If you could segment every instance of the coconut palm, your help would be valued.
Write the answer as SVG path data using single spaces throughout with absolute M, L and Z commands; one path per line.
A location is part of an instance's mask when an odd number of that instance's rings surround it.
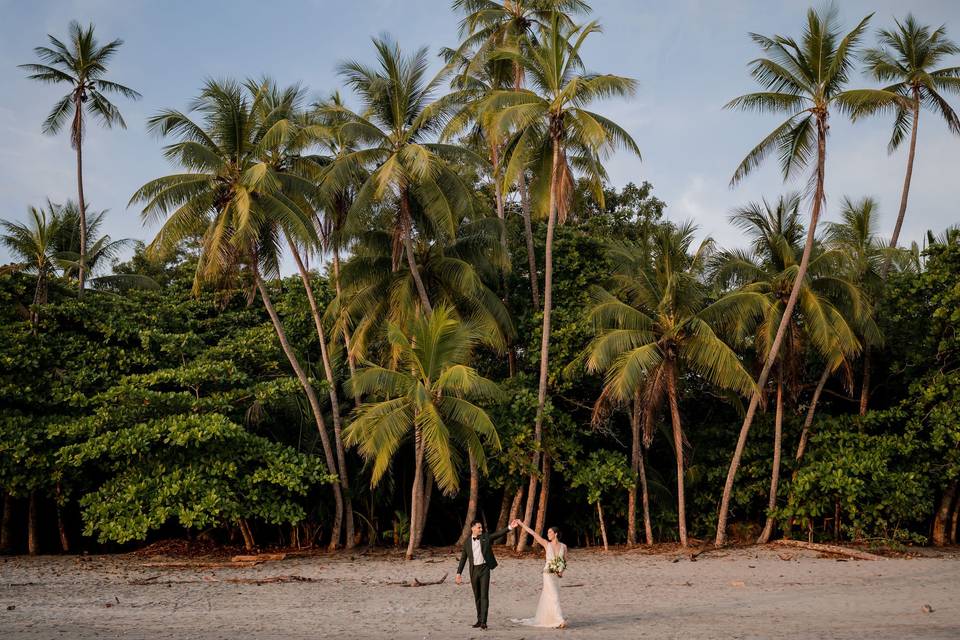
M 54 243 L 58 265 L 67 278 L 78 278 L 81 266 L 80 237 L 85 237 L 87 245 L 83 266 L 87 281 L 95 287 L 109 284 L 155 288 L 157 284 L 147 277 L 130 275 L 106 275 L 94 277 L 100 267 L 107 266 L 132 244 L 133 240 L 125 238 L 114 240 L 107 234 L 99 235 L 108 211 L 92 211 L 88 208 L 85 215 L 81 218 L 79 205 L 75 202 L 69 199 L 64 205 L 58 206 L 60 221 Z M 80 229 L 82 219 L 85 219 L 86 226 L 83 235 Z
M 0 242 L 18 262 L 3 268 L 2 272 L 21 271 L 36 275 L 37 280 L 30 316 L 33 325 L 38 321 L 38 307 L 47 303 L 47 284 L 50 277 L 56 272 L 57 262 L 56 238 L 60 233 L 59 227 L 62 219 L 61 208 L 48 200 L 45 208 L 28 207 L 28 221 L 24 223 L 5 220 L 0 220 L 1 235 Z
M 267 153 L 283 140 L 285 125 L 262 116 L 264 102 L 268 100 L 269 87 L 256 82 L 208 81 L 190 109 L 199 116 L 199 121 L 181 111 L 165 110 L 148 120 L 150 130 L 162 136 L 171 136 L 177 140 L 165 148 L 165 157 L 182 165 L 186 171 L 152 180 L 136 191 L 129 202 L 143 204 L 142 216 L 145 223 L 164 221 L 149 249 L 162 254 L 186 238 L 202 235 L 194 288 L 198 292 L 205 282 L 219 283 L 236 274 L 248 275 L 261 297 L 282 348 L 307 397 L 320 438 L 329 473 L 339 473 L 316 392 L 286 336 L 285 330 L 273 304 L 264 278 L 277 276 L 284 234 L 301 244 L 314 245 L 318 240 L 311 213 L 298 204 L 309 196 L 315 184 L 296 172 L 296 164 L 280 167 L 263 159 Z M 344 507 L 340 482 L 332 484 L 336 507 L 331 542 L 334 546 L 339 540 Z
M 840 257 L 839 252 L 818 250 L 816 246 L 800 289 L 797 312 L 791 315 L 782 348 L 776 358 L 776 395 L 774 429 L 773 464 L 768 504 L 768 517 L 758 542 L 767 543 L 773 532 L 774 519 L 771 515 L 776 506 L 782 446 L 782 426 L 785 400 L 796 398 L 801 370 L 809 349 L 815 352 L 831 372 L 860 350 L 860 344 L 846 314 L 834 304 L 833 299 L 842 299 L 857 319 L 864 317 L 869 307 L 856 283 L 846 279 L 836 268 Z M 799 211 L 801 196 L 794 193 L 779 198 L 774 205 L 766 201 L 752 203 L 735 211 L 730 220 L 751 240 L 751 251 L 735 250 L 719 254 L 717 275 L 723 284 L 738 287 L 740 291 L 756 293 L 765 297 L 767 304 L 755 334 L 756 354 L 765 360 L 773 343 L 797 276 L 804 232 Z
M 733 174 L 731 185 L 737 184 L 773 152 L 777 152 L 785 181 L 802 172 L 815 160 L 811 181 L 813 198 L 805 245 L 791 292 L 743 421 L 727 476 L 718 516 L 716 544 L 725 544 L 728 509 L 734 481 L 750 429 L 762 394 L 786 334 L 810 260 L 823 201 L 828 121 L 831 110 L 836 107 L 851 113 L 862 96 L 844 91 L 855 60 L 856 48 L 871 16 L 867 16 L 852 30 L 841 37 L 835 6 L 820 12 L 810 9 L 807 14 L 807 22 L 799 42 L 790 37 L 751 35 L 766 55 L 751 62 L 751 74 L 767 90 L 740 96 L 727 104 L 727 108 L 789 114 L 787 118 L 749 152 Z
M 537 31 L 548 27 L 555 15 L 568 29 L 574 26 L 572 15 L 589 13 L 590 6 L 580 0 L 505 0 L 498 2 L 491 0 L 454 0 L 452 8 L 463 15 L 460 25 L 460 36 L 464 39 L 454 54 L 464 61 L 461 73 L 465 76 L 476 73 L 485 66 L 492 66 L 499 78 L 510 77 L 513 89 L 519 91 L 524 85 L 524 67 L 516 60 L 511 61 L 497 55 L 500 50 L 508 49 L 518 53 L 527 52 L 537 44 Z M 516 176 L 521 211 L 523 218 L 533 305 L 537 311 L 540 307 L 538 276 L 532 231 L 531 208 L 527 188 L 526 171 L 519 171 Z M 504 190 L 512 183 L 499 185 Z M 499 163 L 495 163 L 495 174 Z
M 84 288 L 87 270 L 85 263 L 87 250 L 86 225 L 86 209 L 83 187 L 82 145 L 85 132 L 85 114 L 95 118 L 107 128 L 117 125 L 126 129 L 125 123 L 117 107 L 106 96 L 114 93 L 133 100 L 141 98 L 139 93 L 125 86 L 105 79 L 108 63 L 122 44 L 123 40 L 117 39 L 101 46 L 94 36 L 94 26 L 90 23 L 85 29 L 78 21 L 72 21 L 68 28 L 68 43 L 48 34 L 49 46 L 35 47 L 34 52 L 43 63 L 18 65 L 30 73 L 29 78 L 46 83 L 70 85 L 70 91 L 57 102 L 43 124 L 43 133 L 58 134 L 69 118 L 71 146 L 76 150 L 78 200 L 80 219 L 80 249 L 78 278 L 81 295 Z
M 341 157 L 327 173 L 328 189 L 334 192 L 342 190 L 362 172 L 369 169 L 369 175 L 357 192 L 349 214 L 356 230 L 363 227 L 363 217 L 374 203 L 397 203 L 392 222 L 394 269 L 399 263 L 401 255 L 405 255 L 411 275 L 416 285 L 420 306 L 429 315 L 432 306 L 415 259 L 413 244 L 415 233 L 430 235 L 446 234 L 452 236 L 455 231 L 456 212 L 473 210 L 472 194 L 449 163 L 455 161 L 482 162 L 464 147 L 430 141 L 442 130 L 445 114 L 456 101 L 456 95 L 433 100 L 445 76 L 445 71 L 427 80 L 428 61 L 426 48 L 421 48 L 412 56 L 404 56 L 398 45 L 385 38 L 374 38 L 380 69 L 354 61 L 339 64 L 338 72 L 359 97 L 363 107 L 362 113 L 354 113 L 341 106 L 329 105 L 326 112 L 345 116 L 348 120 L 341 128 L 345 134 L 366 146 Z
M 584 172 L 594 188 L 598 202 L 604 201 L 601 185 L 605 175 L 601 162 L 602 158 L 621 145 L 639 156 L 639 149 L 629 134 L 614 122 L 586 108 L 593 101 L 607 97 L 632 95 L 636 85 L 634 80 L 616 75 L 584 73 L 581 68 L 579 53 L 587 37 L 601 30 L 595 21 L 581 27 L 566 27 L 558 14 L 553 14 L 549 27 L 542 32 L 539 45 L 524 55 L 506 52 L 500 54 L 521 65 L 532 88 L 493 92 L 490 107 L 495 113 L 494 126 L 504 133 L 519 131 L 514 150 L 504 171 L 504 181 L 512 184 L 529 165 L 535 167 L 532 191 L 537 209 L 547 215 L 543 312 L 537 411 L 535 423 L 533 469 L 539 468 L 539 452 L 546 399 L 552 303 L 553 240 L 556 224 L 564 221 L 571 202 L 574 169 Z M 524 522 L 530 527 L 538 479 L 536 473 L 531 473 Z M 543 495 L 538 515 L 538 523 L 545 512 L 547 496 Z M 526 547 L 527 535 L 522 535 L 518 546 L 522 549 Z
M 471 401 L 497 399 L 501 394 L 495 383 L 481 376 L 469 365 L 474 347 L 480 342 L 480 335 L 475 328 L 459 319 L 451 308 L 440 303 L 429 316 L 418 315 L 406 330 L 393 323 L 388 324 L 387 341 L 396 355 L 396 366 L 391 368 L 372 366 L 362 368 L 348 383 L 348 390 L 355 396 L 376 398 L 362 405 L 355 419 L 345 431 L 346 443 L 356 447 L 372 466 L 371 485 L 376 486 L 384 476 L 401 444 L 408 439 L 413 439 L 415 468 L 411 504 L 411 532 L 406 557 L 411 559 L 420 538 L 424 492 L 425 462 L 442 492 L 449 494 L 458 490 L 460 458 L 456 447 L 466 448 L 481 470 L 487 469 L 484 443 L 498 450 L 500 445 L 496 430 L 487 413 Z
M 591 292 L 593 303 L 589 313 L 598 334 L 589 347 L 586 363 L 588 371 L 606 373 L 603 393 L 610 401 L 628 404 L 639 394 L 644 420 L 644 438 L 648 447 L 652 437 L 653 416 L 665 403 L 670 413 L 677 472 L 678 531 L 681 544 L 687 546 L 684 480 L 684 436 L 679 408 L 680 380 L 687 371 L 703 376 L 711 384 L 743 394 L 752 392 L 755 384 L 735 353 L 720 337 L 728 327 L 747 322 L 764 309 L 765 301 L 760 293 L 743 291 L 729 293 L 712 302 L 704 275 L 713 244 L 710 239 L 703 240 L 691 253 L 696 227 L 688 222 L 676 228 L 664 227 L 655 231 L 648 261 L 643 252 L 619 249 L 610 254 L 615 266 L 611 291 L 596 287 Z

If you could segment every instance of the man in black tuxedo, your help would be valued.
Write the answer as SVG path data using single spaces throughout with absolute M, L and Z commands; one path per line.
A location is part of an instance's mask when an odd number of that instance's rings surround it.
M 482 521 L 474 520 L 471 524 L 471 535 L 464 543 L 456 575 L 456 584 L 462 584 L 462 572 L 465 565 L 469 562 L 470 572 L 470 581 L 475 599 L 477 614 L 477 621 L 472 627 L 487 630 L 487 612 L 488 614 L 490 572 L 498 566 L 492 547 L 493 543 L 503 538 L 514 528 L 512 525 L 491 534 L 484 533 Z

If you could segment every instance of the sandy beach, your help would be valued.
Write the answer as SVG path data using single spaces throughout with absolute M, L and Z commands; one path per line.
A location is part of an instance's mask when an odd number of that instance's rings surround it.
M 770 546 L 708 552 L 693 560 L 677 552 L 573 550 L 560 597 L 571 626 L 565 630 L 543 630 L 516 626 L 509 619 L 531 615 L 536 608 L 542 561 L 530 556 L 519 558 L 501 552 L 501 565 L 492 575 L 490 629 L 483 633 L 468 626 L 475 620 L 470 586 L 455 586 L 456 555 L 452 549 L 431 550 L 408 564 L 397 554 L 381 552 L 328 555 L 300 555 L 245 568 L 145 566 L 179 559 L 144 555 L 16 557 L 0 559 L 0 628 L 7 639 L 77 638 L 568 638 L 960 638 L 960 555 L 953 553 L 875 561 L 843 560 L 803 550 Z M 448 574 L 444 583 L 419 587 L 403 586 L 411 580 L 435 581 Z

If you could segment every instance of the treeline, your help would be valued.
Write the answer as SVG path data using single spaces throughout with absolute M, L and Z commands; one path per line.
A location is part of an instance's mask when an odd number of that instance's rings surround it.
M 763 91 L 734 99 L 728 107 L 785 112 L 787 120 L 756 145 L 733 175 L 735 184 L 775 152 L 787 179 L 809 171 L 811 197 L 790 193 L 745 205 L 730 215 L 748 243 L 742 248 L 720 248 L 691 224 L 668 221 L 649 184 L 609 188 L 602 162 L 617 148 L 640 152 L 629 133 L 590 107 L 602 98 L 632 95 L 633 79 L 586 72 L 580 46 L 600 31 L 582 2 L 456 2 L 464 39 L 433 78 L 426 49 L 407 56 L 389 39 L 375 39 L 376 65 L 345 61 L 337 69 L 353 96 L 309 101 L 303 87 L 279 87 L 270 80 L 208 80 L 188 112 L 166 109 L 148 120 L 180 172 L 153 180 L 133 192 L 145 220 L 163 222 L 155 239 L 104 274 L 119 244 L 101 236 L 84 200 L 32 210 L 27 223 L 4 223 L 4 242 L 18 260 L 1 279 L 4 308 L 0 485 L 4 489 L 3 549 L 24 548 L 73 547 L 77 531 L 101 544 L 122 544 L 185 531 L 246 544 L 406 545 L 408 558 L 421 543 L 451 543 L 477 515 L 494 527 L 518 516 L 539 530 L 558 520 L 578 543 L 757 539 L 786 535 L 944 544 L 957 537 L 960 429 L 956 406 L 959 236 L 951 229 L 922 248 L 899 249 L 921 108 L 960 128 L 944 94 L 960 90 L 960 70 L 941 65 L 958 51 L 945 33 L 907 18 L 863 48 L 869 17 L 845 33 L 833 12 L 810 12 L 800 38 L 753 36 L 763 53 L 750 67 Z M 905 186 L 893 238 L 884 242 L 876 231 L 877 205 L 870 197 L 843 199 L 826 209 L 828 119 L 833 111 L 857 119 L 887 112 L 895 118 L 891 150 L 910 137 Z M 53 133 L 70 119 L 79 170 L 85 116 L 124 123 L 104 94 L 139 95 L 104 78 L 119 41 L 99 46 L 90 29 L 73 24 L 69 40 L 36 49 L 42 64 L 25 65 L 35 79 L 71 85 L 44 125 Z M 851 90 L 854 72 L 863 69 L 886 86 Z M 297 276 L 278 278 L 284 259 L 296 266 Z

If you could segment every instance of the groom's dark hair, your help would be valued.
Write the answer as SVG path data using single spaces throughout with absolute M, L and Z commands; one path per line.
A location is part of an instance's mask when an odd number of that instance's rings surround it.
M 481 519 L 475 519 L 471 522 L 470 526 L 471 528 L 476 525 L 479 524 L 483 527 L 483 523 Z

